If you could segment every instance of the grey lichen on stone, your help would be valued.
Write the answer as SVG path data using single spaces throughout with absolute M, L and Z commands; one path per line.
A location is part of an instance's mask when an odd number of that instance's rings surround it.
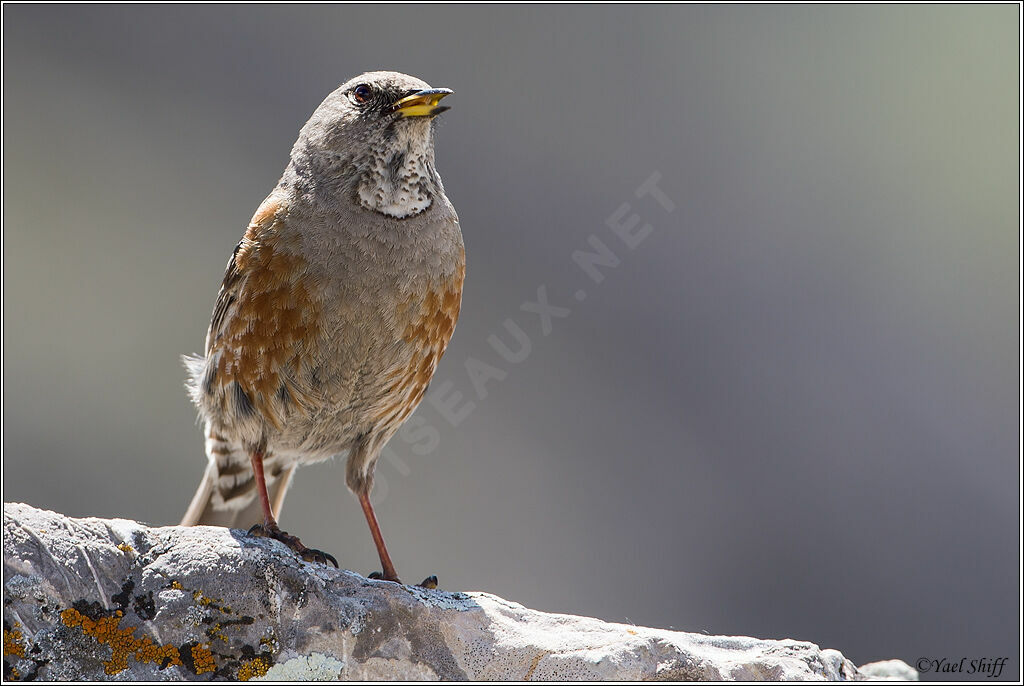
M 262 676 L 253 679 L 261 681 L 335 681 L 342 678 L 345 666 L 343 662 L 331 656 L 320 653 L 313 653 L 308 656 L 295 657 L 282 663 L 275 664 Z
M 515 680 L 766 679 L 852 679 L 917 676 L 907 664 L 893 660 L 885 670 L 863 673 L 837 651 L 820 649 L 812 643 L 701 635 L 609 623 L 589 618 L 539 612 L 485 593 L 463 593 L 407 587 L 301 561 L 278 542 L 220 528 L 149 527 L 127 520 L 76 519 L 18 504 L 4 504 L 4 674 L 7 679 L 86 680 L 162 680 L 511 679 Z

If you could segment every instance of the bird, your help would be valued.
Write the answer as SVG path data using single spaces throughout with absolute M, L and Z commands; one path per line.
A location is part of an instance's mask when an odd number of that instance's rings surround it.
M 454 91 L 433 87 L 418 78 L 392 71 L 372 71 L 347 81 L 328 95 L 302 127 L 280 180 L 256 211 L 228 261 L 208 329 L 203 355 L 183 355 L 187 390 L 204 427 L 207 464 L 202 480 L 180 524 L 242 527 L 256 520 L 247 533 L 279 540 L 304 560 L 337 566 L 336 558 L 281 530 L 277 519 L 297 466 L 344 457 L 346 484 L 360 502 L 383 568 L 370 577 L 400 583 L 370 500 L 375 464 L 385 444 L 419 405 L 451 337 L 460 313 L 465 272 L 465 249 L 458 217 L 435 166 L 434 144 L 437 116 L 450 108 L 438 103 Z M 436 577 L 428 577 L 422 585 L 436 588 Z

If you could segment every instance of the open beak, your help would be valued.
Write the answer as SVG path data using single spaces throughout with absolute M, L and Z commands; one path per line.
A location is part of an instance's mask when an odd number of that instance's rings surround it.
M 391 111 L 398 113 L 400 117 L 411 117 L 434 116 L 451 108 L 438 105 L 439 101 L 446 96 L 453 93 L 452 89 L 442 88 L 434 88 L 419 91 L 397 101 Z

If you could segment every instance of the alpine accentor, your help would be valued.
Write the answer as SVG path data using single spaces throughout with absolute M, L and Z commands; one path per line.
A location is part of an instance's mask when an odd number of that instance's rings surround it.
M 332 556 L 310 548 L 279 529 L 276 518 L 296 466 L 346 455 L 346 483 L 359 499 L 380 557 L 384 580 L 399 581 L 369 501 L 375 463 L 383 446 L 419 404 L 453 332 L 459 314 L 465 266 L 464 248 L 457 214 L 445 194 L 434 160 L 433 121 L 446 108 L 437 103 L 452 92 L 396 72 L 367 72 L 330 93 L 301 130 L 282 178 L 256 212 L 228 263 L 207 334 L 204 356 L 186 357 L 187 386 L 205 424 L 207 470 L 181 524 L 245 525 L 263 517 L 251 532 L 281 540 L 305 559 L 336 563 Z

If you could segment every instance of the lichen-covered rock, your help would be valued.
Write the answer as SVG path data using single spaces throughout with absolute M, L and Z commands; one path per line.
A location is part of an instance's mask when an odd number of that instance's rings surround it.
M 918 671 L 902 660 L 891 659 L 888 660 L 870 663 L 861 666 L 859 670 L 864 676 L 871 680 L 915 681 L 919 679 L 920 675 Z
M 607 623 L 595 619 L 538 612 L 484 593 L 455 593 L 396 585 L 301 561 L 280 543 L 221 528 L 152 528 L 127 520 L 76 519 L 18 504 L 4 504 L 4 677 L 9 679 L 88 680 L 272 679 L 276 680 L 393 679 L 637 680 L 642 679 L 856 679 L 865 677 L 838 652 L 803 642 L 700 635 Z

